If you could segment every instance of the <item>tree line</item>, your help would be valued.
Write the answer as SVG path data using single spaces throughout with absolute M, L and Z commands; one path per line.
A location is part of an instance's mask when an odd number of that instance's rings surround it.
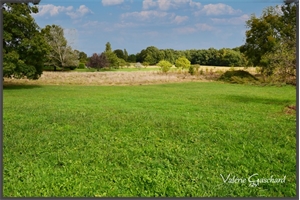
M 280 6 L 272 7 L 268 7 L 264 9 L 260 17 L 253 15 L 246 23 L 247 30 L 245 34 L 246 38 L 245 44 L 239 47 L 233 48 L 223 48 L 218 50 L 213 48 L 205 49 L 178 50 L 170 49 L 159 49 L 153 46 L 150 46 L 136 54 L 128 54 L 127 49 L 120 49 L 112 50 L 111 44 L 107 41 L 105 51 L 101 53 L 95 53 L 89 58 L 86 53 L 73 49 L 65 38 L 63 28 L 57 25 L 48 25 L 41 29 L 36 23 L 30 14 L 38 12 L 38 8 L 29 4 L 21 3 L 6 3 L 3 7 L 4 25 L 3 44 L 4 51 L 3 64 L 3 77 L 38 79 L 42 73 L 44 66 L 50 66 L 55 70 L 58 68 L 69 68 L 73 69 L 79 66 L 84 67 L 85 65 L 99 69 L 104 67 L 115 68 L 137 62 L 141 63 L 145 66 L 154 65 L 161 63 L 166 66 L 164 61 L 176 66 L 177 60 L 185 58 L 192 65 L 231 66 L 254 66 L 259 68 L 261 74 L 266 77 L 274 77 L 280 81 L 295 84 L 296 78 L 296 28 L 297 3 L 292 1 L 286 1 Z

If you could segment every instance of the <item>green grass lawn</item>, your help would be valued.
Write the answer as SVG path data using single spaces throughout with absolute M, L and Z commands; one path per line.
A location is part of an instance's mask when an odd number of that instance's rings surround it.
M 97 196 L 118 197 L 130 197 L 135 196 L 152 197 L 156 196 L 181 197 L 191 196 L 196 197 L 296 197 L 296 114 L 285 112 L 285 107 L 296 104 L 296 87 L 286 86 L 282 87 L 264 86 L 237 85 L 208 82 L 206 83 L 189 83 L 136 86 L 4 86 L 3 137 L 3 172 L 4 180 L 3 196 L 8 197 L 93 197 Z M 261 183 L 255 187 L 249 187 L 248 176 L 255 175 L 249 181 L 266 178 L 280 178 L 285 181 L 281 183 Z M 246 182 L 230 183 L 230 179 L 247 179 Z M 223 182 L 222 175 L 225 179 L 229 177 L 227 182 Z

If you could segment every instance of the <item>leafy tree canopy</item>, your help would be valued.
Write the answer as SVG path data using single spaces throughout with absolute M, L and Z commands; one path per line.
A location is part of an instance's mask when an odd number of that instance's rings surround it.
M 78 51 L 74 50 L 69 46 L 67 41 L 64 35 L 64 31 L 63 28 L 57 25 L 47 25 L 43 30 L 42 28 L 42 32 L 48 44 L 49 48 L 49 52 L 47 56 L 47 60 L 46 64 L 50 66 L 54 66 L 56 71 L 56 67 L 61 67 L 63 70 L 65 67 L 69 67 L 78 66 L 79 62 L 79 58 Z
M 295 84 L 296 70 L 296 35 L 297 25 L 296 27 L 297 6 L 295 2 L 291 3 L 285 3 L 281 6 L 269 7 L 264 10 L 261 17 L 257 18 L 254 14 L 247 22 L 247 27 L 250 29 L 246 31 L 246 44 L 241 47 L 241 50 L 255 66 L 262 66 L 262 74 L 269 76 L 276 76 L 283 81 L 288 82 L 292 76 Z
M 23 78 L 34 79 L 38 79 L 42 73 L 45 59 L 48 52 L 48 46 L 40 32 L 39 28 L 35 21 L 31 15 L 31 13 L 37 13 L 39 9 L 35 6 L 32 6 L 28 4 L 22 3 L 8 3 L 3 5 L 3 18 L 4 16 L 3 25 L 4 32 L 3 35 L 3 76 L 6 77 Z

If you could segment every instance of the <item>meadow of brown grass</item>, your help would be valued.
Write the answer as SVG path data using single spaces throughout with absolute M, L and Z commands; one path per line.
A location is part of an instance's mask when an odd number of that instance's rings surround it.
M 38 80 L 18 79 L 12 79 L 4 78 L 4 85 L 16 84 L 37 85 L 146 85 L 150 84 L 171 83 L 181 82 L 198 81 L 209 81 L 213 80 L 221 75 L 221 74 L 230 69 L 225 67 L 200 66 L 204 73 L 201 75 L 199 74 L 192 76 L 186 72 L 182 72 L 172 71 L 167 73 L 163 73 L 159 71 L 145 71 L 123 72 L 47 72 L 46 70 Z

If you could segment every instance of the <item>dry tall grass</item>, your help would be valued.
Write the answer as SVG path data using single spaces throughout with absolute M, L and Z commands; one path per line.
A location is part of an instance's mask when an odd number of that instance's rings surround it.
M 159 71 L 117 72 L 43 72 L 42 76 L 38 80 L 16 79 L 4 79 L 4 85 L 16 84 L 37 85 L 143 85 L 165 83 L 187 82 L 192 81 L 209 81 L 213 79 L 229 69 L 230 68 L 218 67 L 209 67 L 203 66 L 202 68 L 205 74 L 192 76 L 186 72 L 181 73 L 173 72 L 163 73 Z
M 18 84 L 41 85 L 143 85 L 147 84 L 168 83 L 178 82 L 197 81 L 205 81 L 204 78 L 187 75 L 182 74 L 170 73 L 164 74 L 157 72 L 79 72 L 43 72 L 43 74 L 38 80 L 16 79 L 4 79 L 4 84 Z

